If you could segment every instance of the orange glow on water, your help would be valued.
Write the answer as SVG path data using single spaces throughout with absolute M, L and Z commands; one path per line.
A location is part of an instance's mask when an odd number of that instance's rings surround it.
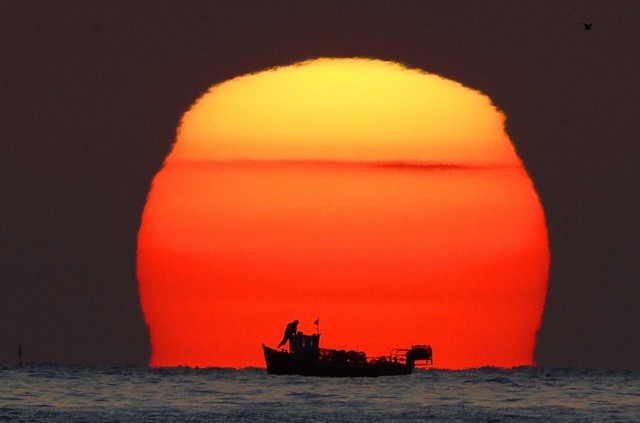
M 531 364 L 534 340 L 544 304 L 549 258 L 544 216 L 533 187 L 503 130 L 504 118 L 483 95 L 450 81 L 382 61 L 352 60 L 320 60 L 238 78 L 211 89 L 185 114 L 174 149 L 154 181 L 139 233 L 138 274 L 142 306 L 150 328 L 153 366 L 264 366 L 260 344 L 276 345 L 287 322 L 299 318 L 300 329 L 311 333 L 313 320 L 320 315 L 323 346 L 364 350 L 373 355 L 417 343 L 432 344 L 437 367 L 509 366 Z

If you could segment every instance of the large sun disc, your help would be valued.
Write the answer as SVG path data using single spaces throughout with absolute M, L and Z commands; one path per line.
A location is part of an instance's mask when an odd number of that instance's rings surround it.
M 152 345 L 152 366 L 263 366 L 260 344 L 276 342 L 286 322 L 298 318 L 301 330 L 311 330 L 316 316 L 322 317 L 323 341 L 328 346 L 356 348 L 378 355 L 414 343 L 432 343 L 438 367 L 509 366 L 531 364 L 534 341 L 545 298 L 549 257 L 544 214 L 532 185 L 504 129 L 504 116 L 485 95 L 443 78 L 393 63 L 367 59 L 320 59 L 242 76 L 212 87 L 184 114 L 174 147 L 155 179 L 144 211 L 138 244 L 138 276 L 143 310 L 150 329 Z

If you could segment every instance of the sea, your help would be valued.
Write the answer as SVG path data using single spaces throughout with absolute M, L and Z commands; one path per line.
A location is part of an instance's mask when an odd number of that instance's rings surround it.
M 465 370 L 416 369 L 412 375 L 374 378 L 324 378 L 267 375 L 265 369 L 106 367 L 86 367 L 45 364 L 0 367 L 0 421 L 31 422 L 114 422 L 118 421 L 159 422 L 398 422 L 453 421 L 507 422 L 512 421 L 589 421 L 640 422 L 640 372 L 522 367 L 507 369 L 489 367 Z

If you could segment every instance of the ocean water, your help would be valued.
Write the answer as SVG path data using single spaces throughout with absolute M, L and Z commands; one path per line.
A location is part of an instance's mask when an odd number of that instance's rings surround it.
M 268 375 L 264 369 L 251 368 L 243 369 L 212 368 L 208 369 L 172 368 L 161 369 L 108 367 L 100 368 L 47 365 L 0 368 L 0 421 L 102 422 L 113 421 L 154 421 L 295 422 L 364 422 L 485 421 L 640 421 L 640 373 L 524 367 L 512 369 L 484 368 L 459 371 L 416 369 L 412 375 L 376 378 L 320 378 Z

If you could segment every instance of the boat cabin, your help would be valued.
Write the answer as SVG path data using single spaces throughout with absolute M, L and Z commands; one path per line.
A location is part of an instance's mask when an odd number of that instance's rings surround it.
M 292 354 L 306 357 L 310 357 L 317 358 L 320 350 L 319 343 L 320 334 L 306 335 L 299 331 L 294 336 L 290 338 L 289 343 L 289 347 Z

